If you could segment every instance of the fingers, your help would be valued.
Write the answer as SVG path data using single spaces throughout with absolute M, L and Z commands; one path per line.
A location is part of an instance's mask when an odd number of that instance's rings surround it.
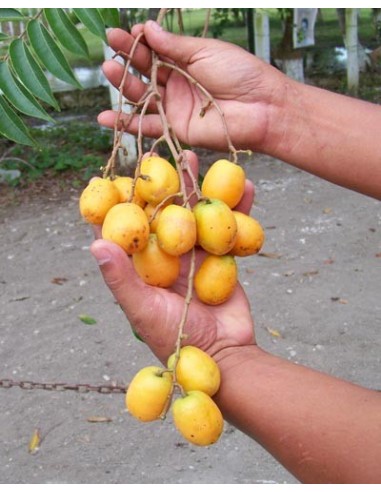
M 109 46 L 116 52 L 129 54 L 138 34 L 134 36 L 119 28 L 116 28 L 109 31 L 107 35 Z M 136 69 L 141 73 L 146 75 L 149 73 L 151 65 L 151 50 L 146 46 L 141 43 L 138 43 L 135 50 L 134 49 L 133 63 Z
M 134 313 L 139 302 L 139 298 L 145 295 L 144 292 L 146 286 L 136 274 L 131 261 L 122 248 L 112 242 L 101 239 L 96 239 L 90 247 L 90 251 L 97 261 L 105 282 L 110 289 L 116 300 L 119 304 L 125 307 L 125 310 Z
M 126 76 L 122 90 L 123 94 L 129 101 L 136 102 L 140 101 L 146 94 L 148 86 L 139 78 L 130 73 Z M 119 63 L 113 60 L 103 62 L 102 69 L 104 74 L 111 84 L 118 89 L 123 79 L 125 67 Z M 156 109 L 155 99 L 151 97 L 151 103 L 148 107 L 148 111 L 155 111 Z M 158 86 L 158 90 L 163 99 L 165 95 L 164 87 Z
M 135 69 L 143 75 L 149 77 L 152 64 L 152 53 L 150 48 L 144 44 L 145 39 L 140 37 L 144 34 L 143 26 L 141 25 L 132 30 L 133 35 L 130 34 L 123 30 L 118 28 L 110 30 L 107 36 L 110 47 L 117 53 L 129 55 L 131 50 L 133 50 L 131 62 Z M 158 79 L 159 83 L 165 83 L 166 80 L 170 71 L 166 68 L 162 68 L 158 73 Z M 139 36 L 139 41 L 135 47 L 136 40 Z
M 141 125 L 142 132 L 145 137 L 152 138 L 159 138 L 163 133 L 163 129 L 160 117 L 159 115 L 152 114 L 146 114 L 142 120 Z M 139 115 L 130 116 L 129 114 L 123 114 L 119 117 L 120 123 L 118 129 L 126 131 L 137 136 L 139 128 Z M 107 110 L 98 115 L 97 121 L 100 125 L 111 128 L 114 128 L 115 119 L 120 115 L 115 111 Z
M 201 38 L 186 36 L 176 35 L 166 31 L 158 24 L 154 21 L 147 21 L 144 25 L 144 34 L 147 44 L 162 57 L 169 58 L 178 64 L 185 65 L 191 62 L 192 57 L 205 47 L 205 39 Z

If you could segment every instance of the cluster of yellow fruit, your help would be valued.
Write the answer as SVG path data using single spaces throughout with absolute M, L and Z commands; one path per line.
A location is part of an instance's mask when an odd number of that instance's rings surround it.
M 245 188 L 245 173 L 241 166 L 225 159 L 217 160 L 206 172 L 201 187 L 201 197 L 192 208 L 187 200 L 182 206 L 174 203 L 176 195 L 181 195 L 180 178 L 175 168 L 164 158 L 152 155 L 142 160 L 139 177 L 135 180 L 129 177 L 101 178 L 92 180 L 82 193 L 80 199 L 80 212 L 84 219 L 93 224 L 102 225 L 102 237 L 120 245 L 132 259 L 136 272 L 148 284 L 165 288 L 171 286 L 178 278 L 180 271 L 180 257 L 196 246 L 207 252 L 194 277 L 194 287 L 197 297 L 206 304 L 215 305 L 225 302 L 233 293 L 238 280 L 236 257 L 256 254 L 262 247 L 264 240 L 264 232 L 260 223 L 252 217 L 234 209 L 243 196 Z
M 171 408 L 174 425 L 184 438 L 195 445 L 206 446 L 215 443 L 219 438 L 223 430 L 224 420 L 219 408 L 212 398 L 220 387 L 220 372 L 217 363 L 205 352 L 194 346 L 185 346 L 180 349 L 178 356 L 174 353 L 169 358 L 165 369 L 158 366 L 149 366 L 142 369 L 134 376 L 126 392 L 126 407 L 130 414 L 142 422 L 149 422 L 164 418 L 169 408 Z M 176 385 L 181 389 L 181 394 L 172 402 Z
M 220 159 L 210 166 L 203 179 L 201 187 L 191 193 L 187 193 L 182 175 L 165 159 L 154 154 L 143 159 L 137 171 L 136 179 L 129 177 L 101 178 L 93 179 L 82 192 L 79 203 L 81 216 L 88 222 L 102 227 L 102 237 L 119 245 L 130 255 L 137 274 L 149 285 L 166 288 L 174 284 L 179 277 L 181 257 L 196 247 L 204 252 L 193 276 L 193 289 L 199 300 L 207 305 L 220 305 L 232 296 L 238 281 L 238 271 L 235 257 L 249 256 L 258 253 L 264 243 L 264 231 L 259 222 L 250 216 L 235 210 L 244 195 L 246 176 L 241 166 L 225 159 Z M 218 366 L 208 354 L 193 346 L 184 346 L 170 357 L 165 368 L 151 366 L 141 369 L 131 381 L 126 394 L 126 406 L 131 415 L 142 421 L 150 421 L 164 418 L 168 410 L 172 408 L 173 421 L 180 433 L 190 442 L 199 445 L 210 445 L 217 441 L 223 431 L 223 416 L 212 398 L 220 387 L 220 374 Z M 172 403 L 173 397 L 179 388 L 180 396 Z M 192 195 L 196 203 L 191 206 L 190 199 Z M 178 329 L 180 341 L 182 327 Z

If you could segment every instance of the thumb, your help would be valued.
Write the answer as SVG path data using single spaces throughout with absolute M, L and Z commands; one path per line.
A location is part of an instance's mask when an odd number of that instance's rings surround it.
M 91 244 L 90 251 L 96 260 L 106 284 L 117 301 L 132 323 L 139 314 L 139 307 L 142 299 L 148 297 L 147 286 L 136 273 L 131 260 L 124 251 L 124 250 L 113 242 L 101 239 L 97 239 Z

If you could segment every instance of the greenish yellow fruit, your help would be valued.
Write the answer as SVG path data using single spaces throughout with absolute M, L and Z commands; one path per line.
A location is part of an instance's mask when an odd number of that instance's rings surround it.
M 223 255 L 229 252 L 234 245 L 237 232 L 237 224 L 233 212 L 226 203 L 218 199 L 208 199 L 199 201 L 194 207 L 193 210 L 196 220 L 197 232 L 197 242 L 206 252 L 216 255 Z
M 179 356 L 176 366 L 176 380 L 186 392 L 193 390 L 200 390 L 212 396 L 218 391 L 221 379 L 218 365 L 210 355 L 195 346 L 185 346 L 180 349 Z M 167 367 L 173 371 L 177 354 L 174 353 L 168 359 Z
M 125 401 L 126 407 L 130 414 L 142 422 L 147 422 L 159 419 L 168 402 L 172 388 L 172 378 L 171 374 L 167 372 L 163 372 L 162 368 L 155 366 L 147 366 L 139 371 L 134 377 L 128 387 L 126 394 Z

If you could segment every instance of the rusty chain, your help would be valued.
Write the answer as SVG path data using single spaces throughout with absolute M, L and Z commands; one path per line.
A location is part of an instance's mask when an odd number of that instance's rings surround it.
M 127 387 L 125 386 L 110 384 L 112 385 L 95 385 L 83 383 L 72 384 L 68 383 L 59 383 L 23 381 L 17 381 L 10 379 L 0 379 L 0 388 L 9 389 L 15 387 L 22 389 L 29 390 L 37 389 L 41 390 L 58 391 L 75 391 L 79 393 L 97 392 L 103 394 L 119 394 L 126 393 Z

